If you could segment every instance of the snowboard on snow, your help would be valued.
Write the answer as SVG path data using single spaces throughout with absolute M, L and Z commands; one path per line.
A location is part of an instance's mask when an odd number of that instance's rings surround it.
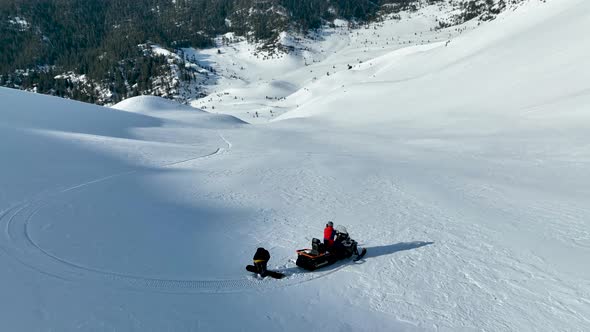
M 286 276 L 285 275 L 285 274 L 279 272 L 267 270 L 267 272 L 266 276 L 268 276 L 276 279 L 280 279 Z M 247 265 L 249 266 L 246 266 L 246 270 L 253 273 L 258 274 L 258 271 L 255 266 L 251 265 Z

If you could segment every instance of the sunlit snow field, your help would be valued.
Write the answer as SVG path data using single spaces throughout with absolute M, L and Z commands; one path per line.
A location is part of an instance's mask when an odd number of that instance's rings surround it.
M 590 47 L 582 35 L 590 29 L 590 3 L 580 0 L 532 2 L 480 26 L 473 24 L 430 32 L 436 7 L 428 7 L 408 17 L 352 31 L 336 29 L 306 53 L 265 61 L 253 55 L 245 42 L 203 51 L 191 50 L 197 58 L 219 68 L 220 76 L 209 97 L 191 102 L 208 112 L 155 97 L 137 97 L 108 108 L 0 88 L 0 282 L 0 330 L 11 331 L 498 331 L 586 331 L 590 325 L 590 84 Z M 295 250 L 309 245 L 329 219 L 344 226 L 369 253 L 359 263 L 344 262 L 310 273 L 295 267 Z M 270 250 L 272 257 L 268 267 L 288 274 L 283 280 L 262 280 L 244 271 L 258 245 Z M 229 70 L 243 71 L 240 79 L 230 78 Z M 398 36 L 409 44 L 391 41 Z

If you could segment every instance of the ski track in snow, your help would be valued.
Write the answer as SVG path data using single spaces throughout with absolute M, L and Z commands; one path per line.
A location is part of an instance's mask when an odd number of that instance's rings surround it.
M 49 252 L 42 247 L 30 236 L 29 227 L 34 218 L 41 209 L 59 202 L 61 195 L 93 185 L 114 179 L 139 173 L 141 170 L 131 170 L 102 177 L 76 185 L 36 199 L 26 201 L 0 212 L 0 222 L 4 227 L 5 232 L 0 247 L 4 252 L 21 264 L 42 274 L 69 282 L 94 282 L 109 287 L 115 287 L 124 289 L 154 291 L 168 293 L 227 293 L 273 289 L 296 285 L 324 277 L 344 268 L 347 264 L 343 263 L 332 269 L 324 272 L 302 273 L 289 273 L 294 268 L 288 268 L 284 271 L 287 276 L 282 281 L 251 278 L 220 280 L 207 280 L 193 279 L 187 280 L 154 278 L 125 274 L 93 268 L 75 263 L 62 258 Z M 229 152 L 233 146 L 220 132 L 219 136 L 227 146 L 218 148 L 212 153 L 166 164 L 159 166 L 163 168 L 174 166 L 193 161 L 208 159 Z

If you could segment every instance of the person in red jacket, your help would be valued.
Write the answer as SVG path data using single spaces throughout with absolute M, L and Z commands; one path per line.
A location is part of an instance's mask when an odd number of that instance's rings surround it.
M 324 244 L 326 248 L 327 249 L 328 249 L 333 246 L 335 237 L 335 233 L 332 220 L 326 224 L 326 226 L 324 230 Z

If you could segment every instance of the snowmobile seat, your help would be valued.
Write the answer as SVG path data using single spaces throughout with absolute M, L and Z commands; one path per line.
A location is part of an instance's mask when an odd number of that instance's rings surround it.
M 312 253 L 313 255 L 317 255 L 324 254 L 326 251 L 325 246 L 319 239 L 315 238 L 313 238 L 312 241 Z

